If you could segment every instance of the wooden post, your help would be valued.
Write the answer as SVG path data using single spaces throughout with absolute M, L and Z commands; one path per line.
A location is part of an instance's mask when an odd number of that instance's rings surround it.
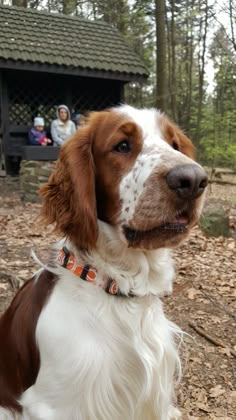
M 71 113 L 72 113 L 72 105 L 73 107 L 72 100 L 72 91 L 73 85 L 72 87 L 72 82 L 70 81 L 71 82 L 67 82 L 65 89 L 65 105 L 67 105 Z
M 125 101 L 124 88 L 124 83 L 121 83 L 120 81 L 119 96 L 120 94 L 119 102 L 122 103 Z
M 0 176 L 5 176 L 6 174 L 6 170 L 5 151 L 5 125 L 6 121 L 5 120 L 6 118 L 5 99 L 4 97 L 6 92 L 4 88 L 3 76 L 3 72 L 1 70 L 0 73 L 0 114 L 1 112 L 0 119 L 0 123 L 1 121 L 0 128 Z
M 3 156 L 4 170 L 8 173 L 10 170 L 10 163 L 8 155 L 8 148 L 9 134 L 10 136 L 9 129 L 9 102 L 8 95 L 6 71 L 2 70 L 1 73 L 1 78 L 0 87 L 1 95 L 0 93 L 1 98 L 2 126 L 3 152 Z

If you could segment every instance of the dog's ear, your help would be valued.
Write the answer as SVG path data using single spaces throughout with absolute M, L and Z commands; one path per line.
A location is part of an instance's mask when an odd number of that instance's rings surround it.
M 92 153 L 92 137 L 89 125 L 79 129 L 76 133 L 61 149 L 55 170 L 50 177 L 48 182 L 40 188 L 40 194 L 43 198 L 41 215 L 46 224 L 50 224 L 55 223 L 55 230 L 61 233 L 70 239 L 78 248 L 87 249 L 94 247 L 96 243 L 98 234 L 95 186 L 95 171 Z
M 196 149 L 195 147 L 189 138 L 180 130 L 178 130 L 178 133 L 180 145 L 180 151 L 191 159 L 196 160 Z
M 164 136 L 165 140 L 175 149 L 175 148 L 190 158 L 194 160 L 196 159 L 196 150 L 192 142 L 191 141 L 178 126 L 174 123 L 168 118 L 162 114 L 160 122 L 161 126 Z

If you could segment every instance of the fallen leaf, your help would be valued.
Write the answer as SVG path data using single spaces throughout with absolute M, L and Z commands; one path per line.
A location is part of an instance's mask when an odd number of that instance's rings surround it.
M 194 300 L 200 293 L 200 291 L 194 288 L 190 288 L 189 290 L 188 288 L 187 295 L 188 293 L 188 297 L 190 300 Z
M 210 397 L 212 398 L 216 398 L 225 393 L 225 389 L 222 389 L 221 385 L 217 385 L 216 387 L 210 389 L 209 394 Z

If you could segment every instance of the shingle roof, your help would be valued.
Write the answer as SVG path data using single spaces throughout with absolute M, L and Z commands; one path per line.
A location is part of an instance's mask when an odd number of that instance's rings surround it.
M 148 73 L 147 69 L 142 61 L 139 57 L 126 43 L 117 31 L 107 24 L 101 21 L 91 21 L 77 17 L 73 17 L 62 15 L 36 11 L 31 9 L 18 8 L 14 7 L 0 6 L 0 59 L 51 65 L 64 66 L 71 68 L 76 68 L 109 72 L 122 73 L 133 76 L 130 78 L 135 79 L 135 76 L 147 77 Z

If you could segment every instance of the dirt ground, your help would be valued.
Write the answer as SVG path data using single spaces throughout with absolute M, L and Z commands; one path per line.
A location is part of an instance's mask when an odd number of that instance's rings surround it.
M 183 377 L 178 388 L 178 400 L 183 413 L 183 420 L 211 419 L 226 420 L 236 420 L 236 414 L 236 243 L 234 238 L 215 238 L 207 239 L 196 226 L 189 239 L 174 252 L 177 273 L 173 295 L 164 299 L 167 315 L 186 332 L 181 350 L 183 365 Z M 0 178 L 0 313 L 6 308 L 18 287 L 39 268 L 30 256 L 30 252 L 33 248 L 41 260 L 46 260 L 48 252 L 48 245 L 55 240 L 49 229 L 41 228 L 35 219 L 39 212 L 40 204 L 23 204 L 20 200 L 18 178 Z M 222 203 L 229 214 L 232 232 L 236 233 L 236 188 L 232 186 L 219 186 L 213 185 L 208 194 L 208 200 Z M 202 336 L 191 327 L 190 323 L 204 330 L 208 338 Z M 211 336 L 214 340 L 223 342 L 224 347 L 219 346 L 208 340 Z

